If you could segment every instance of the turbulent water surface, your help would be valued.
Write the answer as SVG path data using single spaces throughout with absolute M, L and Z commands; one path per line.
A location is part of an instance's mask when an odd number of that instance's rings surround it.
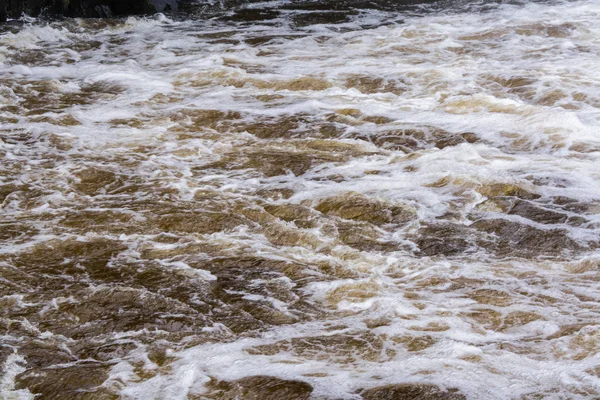
M 159 17 L 119 20 L 26 21 L 1 27 L 0 59 L 0 397 L 4 399 L 367 399 L 584 399 L 600 397 L 600 3 L 596 0 L 484 4 L 459 7 L 429 6 L 337 9 L 329 4 L 253 3 L 236 12 L 212 13 L 202 8 L 193 18 Z

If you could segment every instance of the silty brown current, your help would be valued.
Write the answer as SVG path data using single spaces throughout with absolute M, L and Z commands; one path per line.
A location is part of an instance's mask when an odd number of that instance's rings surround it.
M 349 8 L 323 3 L 251 3 L 234 11 L 219 12 L 205 4 L 193 18 L 159 16 L 118 20 L 31 20 L 3 26 L 0 41 L 0 393 L 2 399 L 233 399 L 584 399 L 600 396 L 599 224 L 600 8 L 594 0 L 459 6 L 431 5 L 408 8 L 354 6 Z

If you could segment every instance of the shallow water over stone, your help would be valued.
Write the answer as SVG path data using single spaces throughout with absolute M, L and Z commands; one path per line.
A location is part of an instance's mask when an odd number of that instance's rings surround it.
M 3 27 L 0 48 L 0 397 L 10 399 L 265 399 L 483 399 L 592 398 L 600 396 L 600 312 L 598 291 L 600 234 L 600 109 L 600 10 L 593 0 L 547 3 L 436 4 L 395 7 L 389 4 L 279 2 L 238 4 L 229 11 L 205 3 L 186 18 L 161 16 L 115 20 L 27 20 Z

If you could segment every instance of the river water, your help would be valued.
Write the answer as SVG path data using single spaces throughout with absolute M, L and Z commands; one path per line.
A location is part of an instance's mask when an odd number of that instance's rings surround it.
M 336 3 L 252 3 L 233 13 L 200 6 L 193 18 L 159 16 L 118 20 L 27 20 L 2 27 L 0 38 L 0 398 L 6 399 L 135 399 L 537 399 L 586 399 L 600 397 L 600 3 L 596 0 L 576 1 L 336 8 Z

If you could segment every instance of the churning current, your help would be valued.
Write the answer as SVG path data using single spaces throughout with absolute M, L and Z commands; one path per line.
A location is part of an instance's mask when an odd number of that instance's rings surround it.
M 2 27 L 0 45 L 0 399 L 239 399 L 243 400 L 552 399 L 588 399 L 600 396 L 600 5 L 596 0 L 483 4 L 450 8 L 430 6 L 337 9 L 312 3 L 290 8 L 290 3 L 251 3 L 236 11 L 201 11 L 193 17 L 167 16 L 106 20 L 67 19 L 55 21 L 25 19 Z

